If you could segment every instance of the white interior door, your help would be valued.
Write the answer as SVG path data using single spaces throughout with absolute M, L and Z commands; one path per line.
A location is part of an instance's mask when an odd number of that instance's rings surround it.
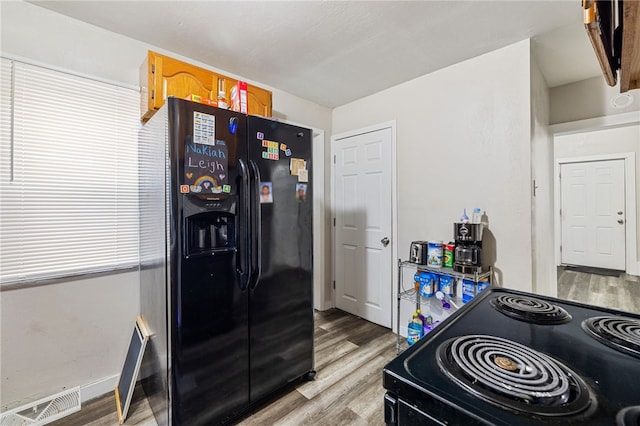
M 560 170 L 561 206 L 561 260 L 563 264 L 577 265 L 619 270 L 625 270 L 625 181 L 624 160 L 609 160 L 603 161 L 579 162 L 562 164 Z
M 391 327 L 392 271 L 392 193 L 391 164 L 392 134 L 391 127 L 334 140 L 335 224 L 334 243 L 336 304 L 338 308 L 373 322 L 387 327 Z

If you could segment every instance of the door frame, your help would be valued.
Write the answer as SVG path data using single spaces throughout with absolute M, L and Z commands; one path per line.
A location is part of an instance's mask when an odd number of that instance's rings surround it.
M 625 231 L 625 273 L 632 275 L 639 275 L 639 271 L 637 259 L 636 214 L 636 193 L 635 170 L 635 153 L 631 152 L 624 153 L 606 154 L 590 156 L 555 159 L 554 190 L 554 202 L 556 207 L 554 210 L 555 244 L 555 254 L 556 266 L 561 265 L 561 255 L 560 251 L 561 241 L 561 225 L 560 210 L 561 202 L 560 179 L 560 171 L 561 165 L 570 163 L 604 161 L 609 160 L 624 160 L 625 174 L 624 172 L 625 186 L 625 218 L 626 222 Z
M 325 200 L 325 175 L 324 166 L 325 160 L 324 156 L 325 148 L 325 131 L 320 129 L 313 128 L 312 150 L 313 166 L 313 232 L 314 236 L 313 241 L 313 287 L 314 291 L 313 304 L 314 309 L 319 310 L 328 309 L 325 307 L 326 301 L 325 270 L 326 266 L 325 245 L 325 214 L 324 210 Z
M 391 291 L 389 295 L 392 301 L 391 306 L 391 323 L 393 328 L 393 319 L 397 308 L 393 301 L 396 300 L 397 282 L 397 268 L 398 248 L 396 242 L 396 238 L 398 234 L 397 213 L 397 176 L 396 143 L 396 120 L 392 120 L 361 128 L 348 131 L 337 134 L 331 136 L 331 219 L 332 223 L 331 230 L 331 268 L 332 280 L 331 293 L 332 307 L 336 306 L 335 294 L 336 264 L 336 254 L 335 245 L 336 241 L 335 228 L 335 207 L 336 203 L 335 198 L 336 189 L 335 162 L 338 145 L 340 139 L 383 130 L 388 128 L 391 129 L 391 233 L 390 237 L 392 258 L 391 259 Z

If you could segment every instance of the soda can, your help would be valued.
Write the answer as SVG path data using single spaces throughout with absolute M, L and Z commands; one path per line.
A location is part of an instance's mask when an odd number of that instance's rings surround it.
M 449 267 L 449 268 L 453 267 L 454 257 L 454 253 L 455 249 L 454 244 L 450 243 L 444 245 L 443 250 L 443 266 L 445 267 Z

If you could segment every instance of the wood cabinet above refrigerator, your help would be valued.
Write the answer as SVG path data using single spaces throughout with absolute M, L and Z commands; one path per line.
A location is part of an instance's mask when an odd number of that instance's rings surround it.
M 205 99 L 217 100 L 219 90 L 224 90 L 226 102 L 230 105 L 230 95 L 232 87 L 237 84 L 238 80 L 149 50 L 140 70 L 141 102 L 141 120 L 145 122 L 164 104 L 167 97 L 172 96 L 185 99 L 193 94 Z M 249 84 L 247 88 L 248 108 L 248 114 L 271 117 L 272 113 L 272 92 Z

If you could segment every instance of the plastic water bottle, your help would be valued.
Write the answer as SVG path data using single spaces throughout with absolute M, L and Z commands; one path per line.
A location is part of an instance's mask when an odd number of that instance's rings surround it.
M 407 341 L 409 345 L 412 345 L 416 342 L 423 337 L 423 325 L 419 317 L 417 312 L 413 314 L 412 319 L 409 323 L 407 331 Z
M 482 219 L 482 213 L 480 208 L 474 208 L 472 215 L 472 223 L 476 224 L 480 224 Z

